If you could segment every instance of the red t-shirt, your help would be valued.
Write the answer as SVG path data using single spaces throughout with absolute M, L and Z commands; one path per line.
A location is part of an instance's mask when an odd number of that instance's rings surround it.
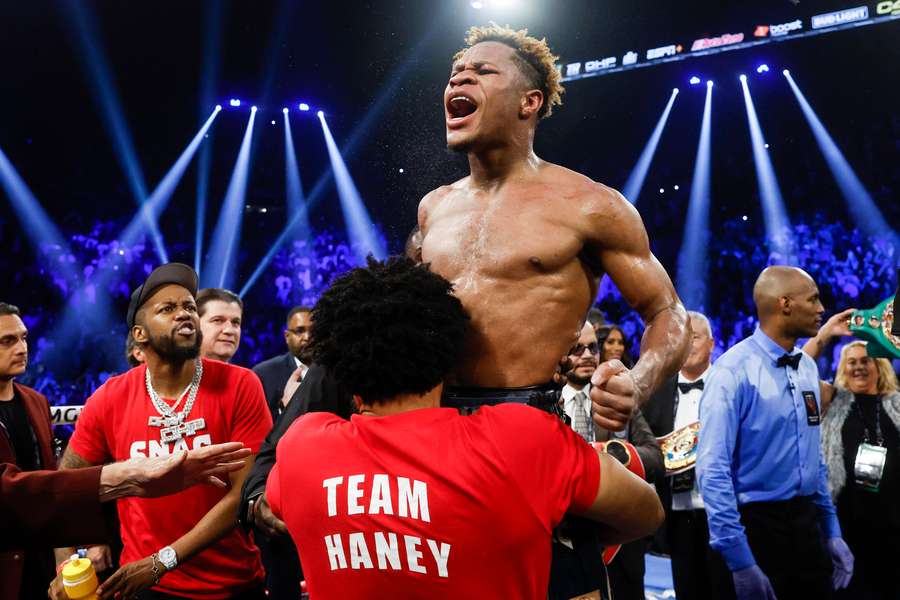
M 145 386 L 146 366 L 140 366 L 108 380 L 89 398 L 78 420 L 70 444 L 73 451 L 86 460 L 95 463 L 126 460 L 133 457 L 169 455 L 173 450 L 182 450 L 231 441 L 239 441 L 256 453 L 272 424 L 260 381 L 250 370 L 217 361 L 203 359 L 203 375 L 195 403 L 185 421 L 204 418 L 206 427 L 182 441 L 164 444 L 160 440 L 160 428 L 147 425 L 149 417 L 158 413 L 152 404 Z M 172 543 L 193 528 L 210 509 L 223 498 L 227 491 L 208 484 L 200 484 L 174 495 L 151 499 L 129 497 L 117 501 L 123 545 L 122 565 L 145 558 Z M 239 526 L 206 549 L 163 577 L 156 590 L 197 599 L 224 599 L 261 582 L 264 574 L 258 550 L 248 535 Z M 185 398 L 176 410 L 184 406 Z
M 527 406 L 508 404 L 482 408 L 470 417 L 448 408 L 422 409 L 384 417 L 353 416 L 349 422 L 329 413 L 310 413 L 298 419 L 277 445 L 277 461 L 265 488 L 273 512 L 284 520 L 297 547 L 311 597 L 320 600 L 385 597 L 411 599 L 507 598 L 545 600 L 547 593 L 551 555 L 551 532 L 568 510 L 581 511 L 590 506 L 596 497 L 601 472 L 596 451 L 557 418 Z

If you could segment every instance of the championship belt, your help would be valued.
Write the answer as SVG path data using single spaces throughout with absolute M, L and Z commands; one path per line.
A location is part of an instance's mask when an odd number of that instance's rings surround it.
M 664 463 L 667 477 L 679 474 L 694 468 L 697 459 L 698 447 L 698 433 L 700 429 L 700 422 L 694 422 L 657 439 L 664 458 Z
M 900 358 L 900 337 L 892 332 L 894 321 L 894 295 L 870 310 L 855 310 L 850 319 L 850 331 L 858 338 L 867 342 L 868 355 L 872 357 L 893 359 Z
M 646 472 L 642 461 L 635 447 L 630 443 L 616 439 L 604 442 L 596 442 L 592 444 L 598 451 L 606 453 L 614 457 L 630 471 L 642 479 L 646 481 Z M 617 554 L 622 545 L 605 546 L 603 553 L 603 560 L 605 565 L 610 564 Z

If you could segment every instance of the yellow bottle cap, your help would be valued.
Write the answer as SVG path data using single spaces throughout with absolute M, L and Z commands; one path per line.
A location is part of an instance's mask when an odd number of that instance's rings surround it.
M 62 570 L 63 582 L 66 594 L 70 600 L 96 600 L 96 590 L 98 586 L 98 582 L 91 560 L 84 558 L 80 558 L 69 561 Z

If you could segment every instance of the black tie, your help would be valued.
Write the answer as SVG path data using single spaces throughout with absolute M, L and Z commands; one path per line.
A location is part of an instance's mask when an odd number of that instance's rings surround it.
M 685 394 L 689 392 L 694 389 L 698 389 L 702 391 L 704 388 L 704 383 L 703 379 L 699 379 L 692 382 L 687 383 L 683 382 L 678 382 L 678 387 L 681 393 Z
M 795 354 L 785 354 L 778 358 L 776 365 L 778 367 L 782 367 L 789 366 L 795 370 L 797 370 L 801 361 L 802 353 L 797 353 Z

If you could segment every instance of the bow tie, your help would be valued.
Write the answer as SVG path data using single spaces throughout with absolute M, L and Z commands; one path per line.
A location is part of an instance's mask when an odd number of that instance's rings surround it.
M 690 383 L 684 382 L 680 382 L 677 384 L 679 389 L 682 394 L 685 394 L 689 392 L 694 389 L 703 390 L 704 388 L 704 383 L 703 379 L 699 379 Z
M 800 352 L 795 354 L 785 354 L 778 358 L 776 365 L 778 367 L 782 367 L 789 366 L 795 370 L 797 370 L 799 366 L 801 359 L 802 355 Z

